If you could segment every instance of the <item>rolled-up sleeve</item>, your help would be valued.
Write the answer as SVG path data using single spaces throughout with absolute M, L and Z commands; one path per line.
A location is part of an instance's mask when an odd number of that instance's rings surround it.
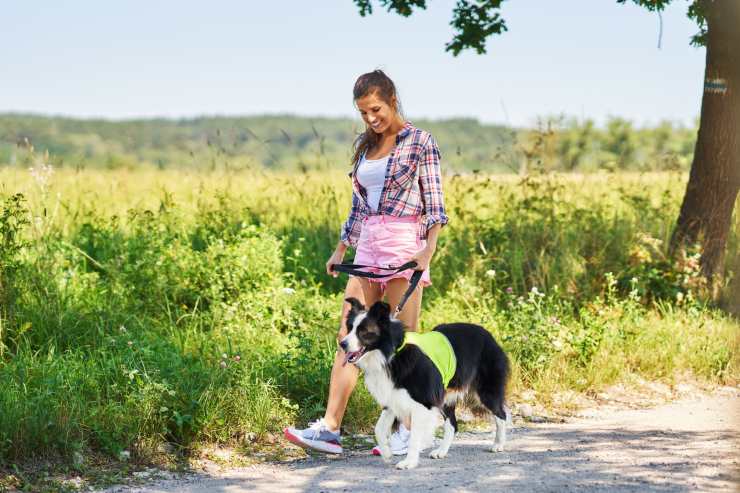
M 424 207 L 425 223 L 425 232 L 435 224 L 439 224 L 444 225 L 448 223 L 448 217 L 445 212 L 444 202 L 442 188 L 442 181 L 440 165 L 441 158 L 441 154 L 434 138 L 430 137 L 424 147 L 419 159 L 419 185 Z
M 359 240 L 362 223 L 361 218 L 362 214 L 361 207 L 361 203 L 355 192 L 352 195 L 352 205 L 347 219 L 342 226 L 340 235 L 340 239 L 345 245 L 349 246 L 356 247 Z

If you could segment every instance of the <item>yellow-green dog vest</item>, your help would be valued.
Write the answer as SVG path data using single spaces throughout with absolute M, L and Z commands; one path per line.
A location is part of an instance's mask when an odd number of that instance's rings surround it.
M 453 349 L 448 339 L 442 333 L 435 331 L 425 333 L 421 334 L 416 332 L 406 332 L 404 340 L 402 344 L 398 349 L 399 352 L 405 345 L 410 344 L 416 345 L 421 351 L 431 359 L 441 374 L 444 387 L 446 388 L 454 375 L 456 370 L 456 357 Z

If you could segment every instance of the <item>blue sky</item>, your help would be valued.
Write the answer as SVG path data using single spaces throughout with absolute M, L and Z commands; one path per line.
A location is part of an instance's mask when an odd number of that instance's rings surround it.
M 506 0 L 501 9 L 510 31 L 488 41 L 488 54 L 465 53 L 456 58 L 443 50 L 450 38 L 453 0 L 428 0 L 429 7 L 408 19 L 384 12 L 377 3 L 373 16 L 361 18 L 352 0 L 256 1 L 127 0 L 118 2 L 17 0 L 5 3 L 0 11 L 0 110 L 111 118 L 282 113 L 316 116 L 356 116 L 350 95 L 356 76 L 380 66 L 395 80 L 408 118 L 474 117 L 486 122 L 530 125 L 540 116 L 557 114 L 593 118 L 600 122 L 610 115 L 628 118 L 641 125 L 666 119 L 689 124 L 699 115 L 705 50 L 688 45 L 697 28 L 686 16 L 688 1 L 675 0 L 663 16 L 662 48 L 658 50 L 659 16 L 631 4 L 621 5 L 614 0 Z

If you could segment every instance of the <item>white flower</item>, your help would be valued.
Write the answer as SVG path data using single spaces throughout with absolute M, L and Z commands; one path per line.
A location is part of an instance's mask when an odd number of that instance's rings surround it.
M 494 278 L 496 275 L 496 271 L 491 269 L 491 270 L 486 271 L 485 275 L 490 278 Z
M 289 295 L 291 295 L 295 293 L 295 289 L 288 287 L 284 287 L 282 290 L 283 293 Z

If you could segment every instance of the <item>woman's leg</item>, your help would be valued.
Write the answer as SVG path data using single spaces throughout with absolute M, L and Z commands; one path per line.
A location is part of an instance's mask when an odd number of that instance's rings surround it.
M 418 325 L 419 321 L 423 289 L 422 285 L 418 285 L 407 301 L 397 318 L 403 322 L 408 330 L 413 331 L 418 331 Z M 386 295 L 393 314 L 402 297 L 408 288 L 409 282 L 404 278 L 397 278 L 389 281 L 386 288 Z
M 418 328 L 423 288 L 420 284 L 417 287 L 408 299 L 401 312 L 397 318 L 403 322 L 407 330 L 417 332 Z M 386 288 L 386 294 L 388 302 L 391 307 L 391 312 L 394 312 L 402 297 L 408 288 L 410 282 L 404 278 L 397 278 L 389 281 Z M 408 429 L 411 429 L 411 423 L 409 418 L 405 418 L 403 425 Z
M 355 365 L 344 365 L 345 354 L 341 349 L 337 349 L 332 369 L 329 386 L 329 393 L 324 420 L 329 429 L 336 430 L 340 428 L 349 398 L 357 383 L 358 371 Z M 378 283 L 370 283 L 365 279 L 350 277 L 345 290 L 345 298 L 354 297 L 366 304 L 366 300 L 370 300 L 370 304 L 374 303 L 381 295 Z M 338 334 L 339 341 L 347 335 L 346 321 L 350 306 L 347 302 L 343 304 L 340 327 Z

